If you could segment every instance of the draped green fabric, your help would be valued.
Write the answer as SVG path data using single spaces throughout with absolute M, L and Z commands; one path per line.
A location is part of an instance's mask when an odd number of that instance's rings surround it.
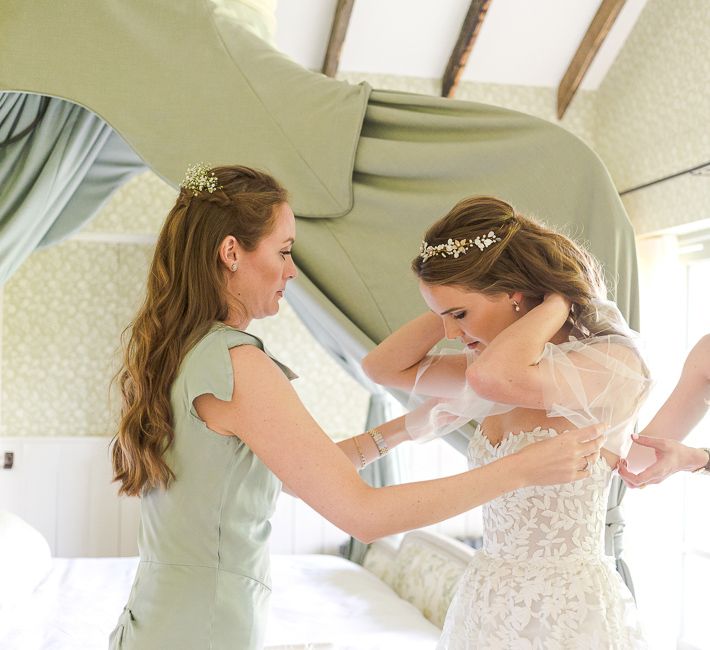
M 301 216 L 331 216 L 346 213 L 352 206 L 351 171 L 369 88 L 339 83 L 301 68 L 258 37 L 252 24 L 243 26 L 234 15 L 219 10 L 208 0 L 149 1 L 135 0 L 78 0 L 69 7 L 51 0 L 5 0 L 0 13 L 0 90 L 24 91 L 64 98 L 88 108 L 109 123 L 156 173 L 177 186 L 189 164 L 204 160 L 215 164 L 238 162 L 269 170 L 291 191 L 294 211 Z
M 202 160 L 213 163 L 238 162 L 270 170 L 290 191 L 293 210 L 301 219 L 294 257 L 316 287 L 371 340 L 376 342 L 424 308 L 407 266 L 427 225 L 463 196 L 484 192 L 495 194 L 586 241 L 605 267 L 620 308 L 634 328 L 638 326 L 635 252 L 631 227 L 605 168 L 587 146 L 560 127 L 526 115 L 484 105 L 401 93 L 376 91 L 326 78 L 298 66 L 208 1 L 160 2 L 89 0 L 74 3 L 72 12 L 49 0 L 7 0 L 0 18 L 0 89 L 34 92 L 67 98 L 102 116 L 157 173 L 177 185 L 187 165 Z
M 0 90 L 33 92 L 67 99 L 91 110 L 111 125 L 152 169 L 176 186 L 188 164 L 202 160 L 214 164 L 236 162 L 269 170 L 290 190 L 292 206 L 300 221 L 294 255 L 307 280 L 302 284 L 310 302 L 329 314 L 330 340 L 353 367 L 365 350 L 425 308 L 408 267 L 426 227 L 462 197 L 480 193 L 495 194 L 585 242 L 604 265 L 613 297 L 632 327 L 639 328 L 636 258 L 632 228 L 605 167 L 584 143 L 560 127 L 526 115 L 491 106 L 402 93 L 373 91 L 365 84 L 354 86 L 303 69 L 260 39 L 255 14 L 218 11 L 210 1 L 80 0 L 68 7 L 50 0 L 5 0 L 0 18 Z
M 145 166 L 108 125 L 96 116 L 76 105 L 60 100 L 15 93 L 0 93 L 0 284 L 4 283 L 27 257 L 37 248 L 57 241 L 78 229 L 96 213 L 113 191 Z
M 474 194 L 493 194 L 512 202 L 520 211 L 536 216 L 588 243 L 605 268 L 620 309 L 637 326 L 637 284 L 635 246 L 632 229 L 607 172 L 595 154 L 577 138 L 561 128 L 531 116 L 491 106 L 395 92 L 373 91 L 368 105 L 354 167 L 353 180 L 354 206 L 347 216 L 336 219 L 304 220 L 299 224 L 298 263 L 313 282 L 374 342 L 426 309 L 409 268 L 426 228 L 461 198 Z

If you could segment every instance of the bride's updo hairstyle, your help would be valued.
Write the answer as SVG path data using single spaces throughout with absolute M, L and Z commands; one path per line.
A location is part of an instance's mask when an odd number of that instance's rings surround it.
M 540 302 L 546 293 L 559 293 L 572 302 L 571 320 L 579 335 L 586 337 L 601 334 L 625 334 L 625 327 L 612 318 L 603 307 L 607 291 L 600 265 L 589 252 L 569 238 L 533 219 L 520 214 L 509 203 L 490 196 L 475 196 L 462 200 L 427 230 L 420 254 L 412 261 L 412 269 L 420 280 L 430 285 L 448 285 L 489 295 L 520 292 L 534 305 Z
M 220 245 L 227 236 L 234 236 L 245 250 L 251 251 L 273 230 L 277 206 L 287 201 L 287 192 L 276 180 L 266 173 L 242 166 L 209 167 L 197 165 L 189 169 L 174 205 L 168 214 L 157 241 L 147 280 L 145 299 L 136 316 L 123 333 L 123 351 L 122 366 L 114 379 L 121 396 L 121 415 L 112 450 L 114 479 L 120 483 L 119 493 L 139 496 L 143 490 L 158 486 L 167 487 L 175 476 L 162 456 L 172 443 L 174 434 L 171 424 L 170 389 L 183 359 L 192 346 L 207 333 L 213 322 L 226 320 L 228 313 L 225 268 L 219 257 Z

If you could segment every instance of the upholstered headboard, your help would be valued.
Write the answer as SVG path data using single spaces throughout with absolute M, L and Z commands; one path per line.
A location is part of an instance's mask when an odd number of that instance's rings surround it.
M 459 580 L 475 552 L 473 549 L 449 537 L 422 530 L 407 533 L 399 546 L 389 538 L 377 541 L 371 545 L 362 564 L 392 587 L 400 597 L 410 602 L 421 611 L 426 618 L 439 627 L 443 626 L 445 616 Z

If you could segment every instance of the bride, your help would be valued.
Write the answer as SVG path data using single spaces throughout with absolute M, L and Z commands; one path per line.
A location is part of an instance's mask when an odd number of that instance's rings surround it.
M 648 371 L 635 346 L 632 334 L 614 304 L 605 301 L 606 290 L 600 268 L 592 256 L 570 239 L 517 212 L 506 202 L 488 196 L 463 199 L 429 229 L 412 267 L 419 280 L 421 293 L 430 311 L 399 328 L 364 359 L 364 371 L 376 382 L 434 398 L 429 409 L 419 408 L 407 422 L 411 435 L 420 438 L 449 432 L 474 419 L 478 423 L 467 452 L 471 467 L 478 467 L 515 452 L 537 440 L 554 438 L 565 429 L 597 422 L 609 424 L 608 439 L 588 478 L 569 485 L 524 488 L 507 494 L 483 506 L 484 542 L 460 581 L 445 622 L 439 649 L 645 649 L 632 596 L 605 554 L 603 541 L 607 496 L 612 473 L 630 448 L 633 422 L 649 386 Z M 431 349 L 443 339 L 458 339 L 465 350 Z

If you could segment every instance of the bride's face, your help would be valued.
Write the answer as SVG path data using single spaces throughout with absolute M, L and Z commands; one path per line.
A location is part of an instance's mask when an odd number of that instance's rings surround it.
M 516 294 L 510 295 L 503 293 L 491 296 L 475 291 L 469 291 L 452 285 L 430 285 L 420 281 L 419 285 L 421 293 L 430 310 L 442 318 L 447 339 L 460 339 L 469 349 L 480 351 L 487 345 L 502 331 L 518 319 L 523 312 L 515 312 L 513 301 L 522 302 L 522 295 Z

